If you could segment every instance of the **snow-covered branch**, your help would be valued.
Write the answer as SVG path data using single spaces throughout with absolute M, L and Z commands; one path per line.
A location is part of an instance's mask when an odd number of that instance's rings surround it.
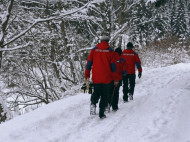
M 113 33 L 111 38 L 111 42 L 115 40 L 113 39 L 116 39 L 119 35 L 120 34 L 125 30 L 126 31 L 128 31 L 129 27 L 127 27 L 128 25 L 128 23 L 125 23 L 121 28 L 114 33 Z M 151 18 L 147 21 L 145 21 L 140 23 L 134 26 L 138 26 L 149 22 L 156 20 L 153 18 Z
M 40 19 L 36 19 L 34 23 L 25 30 L 13 38 L 11 39 L 6 43 L 1 46 L 2 47 L 4 47 L 18 39 L 24 35 L 29 31 L 36 25 L 39 23 L 41 23 L 53 20 L 57 20 L 69 15 L 73 14 L 83 9 L 89 5 L 87 4 L 91 3 L 89 2 L 83 6 L 82 7 L 75 10 L 72 10 L 68 12 L 60 14 L 61 15 L 50 17 L 51 18 Z
M 30 42 L 25 45 L 16 46 L 11 48 L 1 48 L 0 51 L 10 51 L 19 49 L 27 47 L 30 45 L 32 45 Z
M 4 36 L 8 23 L 11 13 L 13 5 L 14 0 L 11 0 L 8 6 L 6 13 L 4 17 L 1 25 L 0 26 L 1 30 L 0 28 L 1 31 L 0 36 L 0 46 L 2 49 L 3 41 L 4 43 L 4 38 L 5 34 Z

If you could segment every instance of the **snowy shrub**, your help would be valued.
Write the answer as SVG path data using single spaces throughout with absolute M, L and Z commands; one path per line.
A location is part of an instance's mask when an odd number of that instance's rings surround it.
M 180 42 L 180 38 L 176 37 L 172 37 L 172 38 L 163 39 L 163 40 L 150 43 L 145 47 L 143 47 L 141 51 L 140 49 L 139 51 L 143 66 L 152 67 L 161 67 L 179 63 L 189 62 L 190 57 L 189 54 L 189 47 L 190 43 L 188 43 L 188 39 L 184 40 L 185 41 Z

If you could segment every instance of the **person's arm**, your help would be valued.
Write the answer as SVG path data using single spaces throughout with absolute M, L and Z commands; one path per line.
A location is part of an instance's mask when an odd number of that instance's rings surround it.
M 90 54 L 89 54 L 86 66 L 85 73 L 85 83 L 88 79 L 89 81 L 90 76 L 90 72 L 93 64 L 93 50 L 91 50 Z
M 135 60 L 136 66 L 138 70 L 138 77 L 141 78 L 142 74 L 142 68 L 140 59 L 138 55 L 139 54 L 135 54 Z
M 119 74 L 117 67 L 117 62 L 119 59 L 119 55 L 118 57 L 117 53 L 113 52 L 112 55 L 111 67 L 113 79 L 114 81 L 114 85 L 117 86 L 119 82 L 119 77 L 118 72 Z

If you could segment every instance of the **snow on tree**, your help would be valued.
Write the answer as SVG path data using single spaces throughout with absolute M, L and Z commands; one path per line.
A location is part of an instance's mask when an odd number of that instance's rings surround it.
M 189 35 L 189 29 L 190 31 L 189 27 L 188 22 L 189 24 L 189 17 L 187 9 L 187 6 L 184 0 L 180 0 L 178 1 L 174 1 L 176 2 L 172 3 L 176 5 L 173 5 L 172 18 L 171 20 L 173 21 L 171 26 L 172 30 L 172 34 L 175 35 L 182 37 L 188 37 Z

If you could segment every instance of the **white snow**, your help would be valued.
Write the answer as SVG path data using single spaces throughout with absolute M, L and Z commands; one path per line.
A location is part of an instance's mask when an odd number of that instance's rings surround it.
M 149 2 L 153 3 L 157 1 L 158 0 L 147 0 L 146 3 L 147 5 Z
M 119 110 L 116 112 L 112 112 L 108 114 L 106 119 L 101 120 L 98 116 L 89 116 L 90 95 L 88 94 L 79 93 L 61 100 L 42 107 L 34 111 L 15 118 L 0 125 L 0 138 L 1 142 L 190 142 L 190 80 L 190 63 L 183 63 L 162 68 L 150 69 L 144 69 L 142 79 L 136 79 L 136 84 L 134 100 L 127 103 L 122 103 L 122 87 L 120 91 Z
M 156 0 L 147 0 L 147 4 L 149 2 L 156 2 Z

